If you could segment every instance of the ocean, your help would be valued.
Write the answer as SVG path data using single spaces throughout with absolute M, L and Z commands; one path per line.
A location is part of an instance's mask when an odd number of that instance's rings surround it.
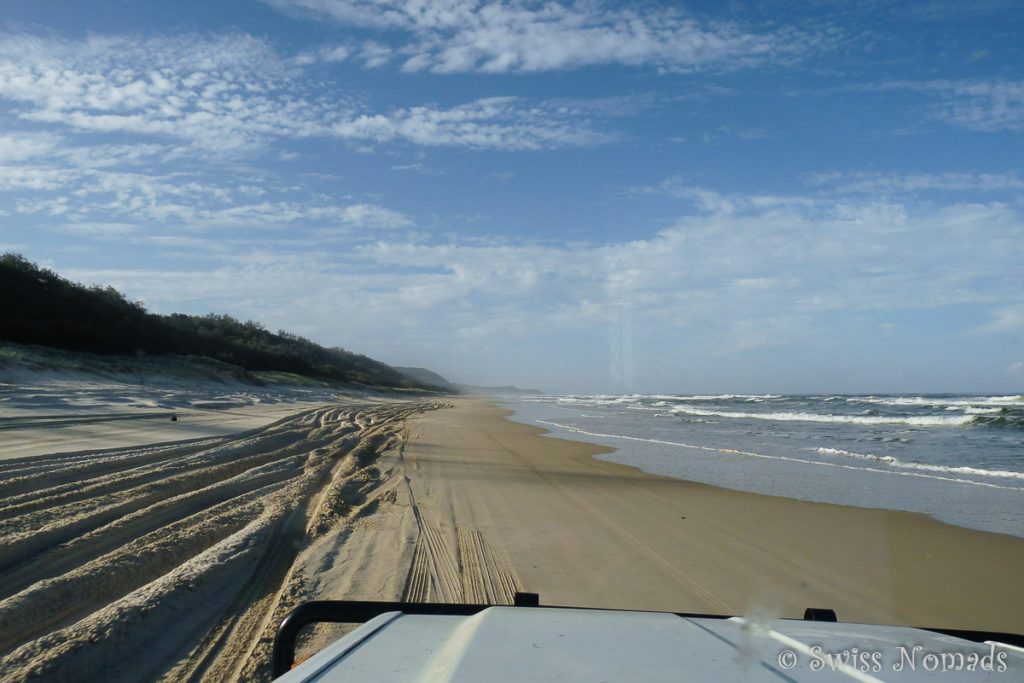
M 1024 537 L 1024 396 L 904 395 L 720 395 L 583 395 L 524 397 L 502 404 L 515 412 L 511 419 L 550 430 L 551 436 L 579 440 L 616 448 L 598 458 L 635 466 L 647 472 L 739 490 L 821 502 L 926 513 L 944 522 L 965 527 Z

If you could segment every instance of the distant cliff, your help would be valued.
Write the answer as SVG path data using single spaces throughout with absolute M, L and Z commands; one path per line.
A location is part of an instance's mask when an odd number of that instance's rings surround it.
M 483 386 L 455 383 L 451 382 L 433 371 L 422 368 L 408 367 L 396 367 L 395 369 L 409 376 L 422 382 L 445 388 L 453 392 L 492 396 L 510 396 L 541 395 L 545 393 L 537 389 L 521 389 L 512 385 L 500 386 Z
M 459 393 L 459 389 L 453 384 L 438 374 L 425 368 L 411 367 L 403 367 L 395 366 L 395 370 L 419 382 L 444 389 L 453 393 Z
M 521 389 L 517 387 L 509 385 L 503 386 L 480 386 L 460 384 L 456 384 L 456 386 L 462 393 L 504 397 L 533 396 L 544 395 L 544 392 L 537 389 Z

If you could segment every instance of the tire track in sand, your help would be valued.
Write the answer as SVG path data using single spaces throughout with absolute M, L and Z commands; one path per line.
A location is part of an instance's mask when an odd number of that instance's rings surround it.
M 260 660 L 248 668 L 259 681 L 268 624 L 273 624 L 282 603 L 279 593 L 303 544 L 308 543 L 308 522 L 317 512 L 330 476 L 347 457 L 373 459 L 380 432 L 400 424 L 408 414 L 438 406 L 427 403 L 400 402 L 367 406 L 334 406 L 304 411 L 266 427 L 230 437 L 148 447 L 135 447 L 22 459 L 0 468 L 0 509 L 15 513 L 0 517 L 0 679 L 11 682 L 39 678 L 70 681 L 164 679 L 230 680 L 250 658 Z M 125 652 L 145 653 L 144 657 L 124 657 Z
M 480 604 L 512 604 L 517 587 L 516 579 L 506 559 L 489 545 L 481 531 L 460 526 L 455 527 L 456 551 L 452 552 L 439 526 L 435 524 L 416 502 L 408 476 L 404 478 L 419 531 L 413 557 L 402 600 L 409 602 L 469 603 Z
M 617 522 L 570 488 L 563 485 L 537 468 L 522 454 L 504 444 L 492 434 L 488 434 L 493 441 L 500 444 L 503 449 L 550 486 L 603 524 L 611 532 L 621 540 L 625 546 L 630 547 L 646 557 L 682 586 L 687 592 L 711 611 L 722 614 L 732 614 L 737 613 L 729 605 L 667 559 L 654 548 L 638 539 L 635 535 L 630 533 Z

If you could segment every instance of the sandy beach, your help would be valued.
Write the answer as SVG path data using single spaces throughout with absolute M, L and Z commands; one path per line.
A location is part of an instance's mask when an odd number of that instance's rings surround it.
M 54 371 L 30 371 L 16 364 L 0 366 L 0 459 L 115 448 L 230 435 L 260 427 L 327 402 L 368 404 L 374 401 L 358 394 L 313 386 L 261 387 L 244 383 L 169 373 L 141 372 L 137 374 Z
M 306 599 L 426 600 L 507 603 L 516 589 L 539 593 L 542 604 L 798 617 L 806 607 L 831 607 L 842 621 L 1024 632 L 1024 539 L 952 527 L 912 513 L 853 508 L 749 494 L 645 474 L 637 469 L 593 459 L 597 446 L 540 436 L 540 430 L 504 419 L 508 413 L 482 400 L 457 398 L 440 401 L 399 401 L 314 407 L 232 436 L 212 435 L 180 443 L 100 449 L 102 426 L 70 454 L 48 450 L 0 460 L 0 538 L 0 676 L 9 681 L 41 676 L 56 680 L 265 680 L 270 633 L 289 608 Z M 123 658 L 128 648 L 146 657 Z
M 544 603 L 735 614 L 767 609 L 785 617 L 800 617 L 806 607 L 830 607 L 845 621 L 1020 631 L 1024 625 L 1024 582 L 1018 570 L 1024 560 L 1024 540 L 953 527 L 910 513 L 854 508 L 743 493 L 645 474 L 636 469 L 591 458 L 600 447 L 537 436 L 540 430 L 506 421 L 501 410 L 480 402 L 458 401 L 458 408 L 420 415 L 409 422 L 410 438 L 405 455 L 411 490 L 425 524 L 434 525 L 451 550 L 459 547 L 460 534 L 480 534 L 487 545 L 507 560 L 519 588 L 539 593 Z M 437 576 L 431 585 L 457 594 Z

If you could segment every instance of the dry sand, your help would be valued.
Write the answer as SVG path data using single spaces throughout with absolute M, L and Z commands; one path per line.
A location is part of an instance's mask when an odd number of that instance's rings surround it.
M 375 464 L 380 454 L 396 448 L 398 430 L 407 415 L 438 406 L 420 402 L 388 402 L 376 405 L 334 405 L 305 410 L 264 427 L 230 436 L 144 446 L 0 459 L 0 677 L 4 680 L 233 680 L 265 677 L 268 653 L 266 636 L 292 603 L 290 593 L 307 598 L 296 556 L 312 541 L 371 512 L 376 502 L 365 494 L 382 478 Z
M 806 606 L 834 608 L 841 620 L 1024 632 L 1023 540 L 951 527 L 919 515 L 827 505 L 741 493 L 655 476 L 591 457 L 600 447 L 537 436 L 542 431 L 504 419 L 505 412 L 482 401 L 455 399 L 451 408 L 435 401 L 319 406 L 241 434 L 152 446 L 82 451 L 0 459 L 0 677 L 6 680 L 257 680 L 266 678 L 270 634 L 286 611 L 303 599 L 394 599 L 507 603 L 515 590 L 538 592 L 542 603 L 682 611 L 799 617 Z
M 0 366 L 0 460 L 53 453 L 124 447 L 228 435 L 260 427 L 298 412 L 331 402 L 368 402 L 365 396 L 347 396 L 339 391 L 317 387 L 260 387 L 234 382 L 145 374 L 104 377 L 92 374 L 63 371 L 30 372 L 16 366 Z

